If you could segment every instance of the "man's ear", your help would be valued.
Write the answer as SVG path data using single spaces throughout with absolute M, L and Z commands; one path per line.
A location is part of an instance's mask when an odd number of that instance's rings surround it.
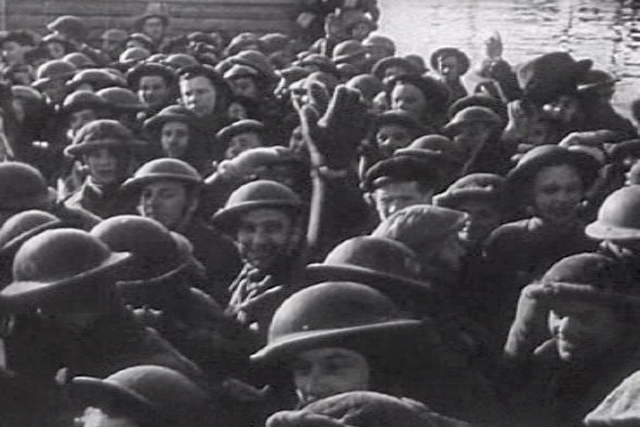
M 191 199 L 187 207 L 186 208 L 186 213 L 191 215 L 195 213 L 199 206 L 199 198 L 197 197 L 191 197 Z
M 375 208 L 375 202 L 374 197 L 372 192 L 364 192 L 362 196 L 365 202 L 371 207 Z

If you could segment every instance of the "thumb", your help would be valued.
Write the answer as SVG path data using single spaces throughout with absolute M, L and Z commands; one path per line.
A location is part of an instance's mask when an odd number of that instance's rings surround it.
M 303 136 L 307 139 L 311 138 L 312 139 L 317 129 L 318 119 L 319 121 L 320 114 L 317 109 L 310 105 L 306 105 L 301 108 L 300 113 L 300 120 L 301 128 Z
M 326 111 L 329 105 L 330 101 L 330 96 L 328 91 L 325 86 L 321 83 L 316 81 L 311 81 L 308 85 L 308 91 L 309 103 L 312 105 L 322 114 Z

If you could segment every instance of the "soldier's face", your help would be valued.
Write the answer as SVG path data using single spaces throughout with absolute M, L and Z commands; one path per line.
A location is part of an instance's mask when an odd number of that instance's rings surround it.
M 399 83 L 393 88 L 391 95 L 391 104 L 392 109 L 398 109 L 406 112 L 417 121 L 422 121 L 427 112 L 428 104 L 427 100 L 421 90 L 412 84 Z
M 191 209 L 195 202 L 191 199 L 187 190 L 184 185 L 178 182 L 169 180 L 163 180 L 147 184 L 141 193 L 138 208 L 141 215 L 155 220 L 172 230 L 180 224 Z
M 203 76 L 199 76 L 188 79 L 185 79 L 180 82 L 180 89 L 182 101 L 185 106 L 200 117 L 213 113 L 216 105 L 217 97 L 217 93 L 215 88 L 209 79 Z
M 127 417 L 123 416 L 111 415 L 98 408 L 91 407 L 86 409 L 84 414 L 81 419 L 82 427 L 139 427 L 138 423 Z
M 165 30 L 165 26 L 163 20 L 157 17 L 150 17 L 145 20 L 142 28 L 142 32 L 147 35 L 154 40 L 160 40 L 164 36 Z
M 499 210 L 493 203 L 479 200 L 468 200 L 455 207 L 457 209 L 470 215 L 461 233 L 461 238 L 466 242 L 475 243 L 484 241 L 490 234 L 494 230 L 501 224 L 501 215 Z
M 292 368 L 296 392 L 302 404 L 307 404 L 323 398 L 350 391 L 361 391 L 369 389 L 370 375 L 370 368 L 366 359 L 360 354 L 344 348 L 319 348 L 303 352 L 296 357 Z
M 382 186 L 373 192 L 373 200 L 380 219 L 383 220 L 400 210 L 407 207 L 419 204 L 432 204 L 433 190 L 422 191 L 416 181 L 408 181 L 406 182 L 392 182 Z
M 560 224 L 574 221 L 578 214 L 580 203 L 584 195 L 584 190 L 582 181 L 577 171 L 574 167 L 567 165 L 560 165 L 556 166 L 550 166 L 542 169 L 537 174 L 533 183 L 533 203 L 537 215 L 551 222 Z
M 103 185 L 116 183 L 123 178 L 122 166 L 123 159 L 118 157 L 113 151 L 106 148 L 100 148 L 91 151 L 85 155 L 85 162 L 89 169 L 89 173 L 93 181 L 97 184 L 101 184 Z
M 267 208 L 253 210 L 242 214 L 237 231 L 237 245 L 242 256 L 250 265 L 263 270 L 268 269 L 274 265 L 284 256 L 288 256 L 294 232 L 294 224 L 289 214 L 278 209 Z
M 622 339 L 624 328 L 623 323 L 619 321 L 613 308 L 591 302 L 577 301 L 561 301 L 555 303 L 550 312 L 548 322 L 550 331 L 556 339 L 558 352 L 561 360 L 571 363 L 589 361 L 613 349 Z
M 150 106 L 158 106 L 163 104 L 168 101 L 170 94 L 170 89 L 163 77 L 156 75 L 150 75 L 141 77 L 138 90 L 138 95 L 141 101 Z
M 397 124 L 389 124 L 381 126 L 376 134 L 376 140 L 382 154 L 386 157 L 390 157 L 396 150 L 407 147 L 412 141 L 413 134 L 407 127 Z
M 178 158 L 185 154 L 186 151 L 189 144 L 189 125 L 183 122 L 174 121 L 172 122 L 168 122 L 162 127 L 161 134 L 161 144 L 163 151 L 167 157 Z
M 229 146 L 225 153 L 225 159 L 232 159 L 236 157 L 240 154 L 250 149 L 261 147 L 264 145 L 262 141 L 262 137 L 258 134 L 254 132 L 246 132 L 233 136 L 229 142 Z

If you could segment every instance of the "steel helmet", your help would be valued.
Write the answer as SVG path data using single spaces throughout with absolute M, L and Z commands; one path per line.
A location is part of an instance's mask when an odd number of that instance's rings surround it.
M 163 64 L 174 69 L 179 69 L 187 67 L 196 66 L 200 65 L 200 62 L 193 56 L 188 54 L 182 53 L 170 54 L 165 60 L 164 58 Z
M 39 103 L 43 102 L 43 98 L 41 93 L 34 89 L 28 86 L 18 85 L 12 85 L 11 89 L 14 99 L 18 99 L 23 100 L 30 102 Z
M 152 182 L 163 180 L 172 180 L 181 182 L 187 185 L 196 186 L 202 184 L 202 178 L 194 167 L 182 160 L 171 158 L 162 158 L 152 160 L 144 164 L 135 172 L 134 176 L 126 180 L 121 187 L 122 190 L 128 192 L 135 192 L 140 191 L 143 187 Z
M 122 29 L 112 28 L 113 29 L 108 29 L 101 35 L 100 39 L 103 40 L 111 41 L 115 42 L 124 43 L 127 39 L 129 35 L 128 32 Z
M 502 124 L 502 120 L 499 115 L 487 107 L 477 106 L 469 106 L 459 111 L 455 115 L 443 129 L 444 132 L 456 134 L 461 126 L 467 123 L 473 123 L 478 122 L 485 123 L 495 128 Z
M 190 255 L 189 244 L 182 246 L 182 241 L 176 233 L 171 232 L 160 223 L 151 219 L 133 215 L 120 215 L 106 219 L 98 224 L 91 230 L 91 234 L 99 239 L 115 252 L 130 252 L 132 256 L 132 264 L 134 264 L 133 280 L 151 279 L 163 275 L 171 274 L 184 267 L 191 260 Z
M 452 56 L 458 59 L 460 72 L 461 75 L 466 73 L 469 69 L 470 65 L 470 61 L 468 56 L 464 52 L 457 48 L 449 47 L 444 47 L 438 49 L 431 54 L 430 61 L 430 65 L 433 70 L 438 70 L 438 60 L 442 58 L 450 57 Z
M 570 150 L 564 147 L 553 145 L 542 145 L 534 148 L 529 151 L 521 158 L 513 169 L 507 174 L 507 183 L 509 187 L 509 192 L 517 191 L 515 194 L 525 194 L 529 183 L 542 168 L 560 165 L 571 165 L 575 167 L 582 181 L 585 188 L 589 188 L 597 178 L 601 165 L 593 156 L 580 151 Z
M 85 69 L 76 73 L 71 80 L 66 83 L 69 90 L 73 90 L 83 84 L 89 84 L 93 89 L 95 91 L 108 87 L 117 86 L 118 84 L 115 79 L 114 75 L 103 69 L 93 68 L 91 69 Z
M 119 62 L 123 64 L 130 64 L 137 63 L 146 59 L 151 55 L 150 51 L 146 49 L 138 47 L 131 47 L 122 52 L 119 57 Z
M 77 69 L 73 64 L 63 60 L 51 60 L 41 65 L 37 70 L 36 75 L 36 79 L 32 84 L 33 87 L 39 89 L 47 84 L 57 80 L 65 81 L 71 77 L 76 73 Z
M 384 90 L 384 85 L 377 78 L 370 74 L 358 74 L 347 81 L 346 86 L 349 88 L 358 90 L 361 94 L 364 99 L 371 101 L 380 93 Z
M 176 76 L 174 71 L 170 66 L 157 63 L 149 63 L 145 62 L 137 65 L 128 71 L 126 76 L 128 88 L 129 87 L 135 90 L 137 89 L 141 78 L 145 76 L 159 76 L 163 78 L 167 85 L 171 85 L 175 82 Z
M 91 122 L 83 126 L 74 137 L 73 143 L 65 148 L 65 154 L 71 157 L 78 158 L 92 150 L 105 147 L 132 152 L 142 144 L 141 142 L 136 139 L 132 131 L 121 123 L 115 120 L 105 119 L 99 119 Z
M 636 240 L 640 239 L 640 202 L 640 186 L 632 185 L 620 189 L 614 192 L 605 199 L 598 212 L 597 220 L 586 227 L 586 234 L 592 238 L 602 240 Z
M 72 64 L 78 69 L 83 69 L 87 68 L 96 67 L 96 63 L 90 58 L 86 55 L 82 53 L 78 52 L 73 52 L 66 55 L 61 59 Z
M 210 420 L 213 414 L 207 394 L 189 378 L 176 370 L 161 366 L 151 365 L 138 365 L 121 370 L 104 379 L 94 377 L 82 376 L 75 377 L 69 385 L 69 391 L 75 400 L 82 402 L 87 406 L 101 407 L 115 405 L 139 424 L 186 426 L 196 427 L 206 425 L 206 420 Z
M 362 41 L 362 45 L 366 48 L 373 47 L 380 47 L 384 48 L 388 50 L 391 56 L 395 55 L 396 48 L 395 44 L 391 38 L 384 36 L 376 34 L 371 34 L 366 38 Z
M 163 109 L 151 118 L 145 120 L 143 126 L 144 130 L 152 133 L 159 132 L 166 123 L 176 121 L 185 123 L 192 128 L 196 125 L 197 117 L 195 113 L 182 105 L 171 105 Z
M 66 96 L 60 109 L 60 113 L 64 115 L 70 114 L 82 110 L 87 109 L 104 110 L 107 108 L 107 104 L 102 98 L 92 91 L 86 90 L 78 90 Z
M 258 180 L 243 185 L 234 191 L 230 196 L 224 208 L 218 211 L 212 218 L 213 222 L 219 229 L 229 233 L 234 229 L 240 214 L 252 210 L 264 208 L 277 208 L 284 209 L 298 213 L 302 211 L 303 203 L 299 196 L 292 190 L 286 186 L 275 181 L 263 180 Z
M 95 94 L 98 96 L 112 109 L 116 111 L 129 112 L 135 112 L 145 110 L 145 105 L 141 103 L 139 99 L 134 92 L 128 89 L 119 87 L 109 87 L 100 90 Z
M 61 220 L 52 214 L 41 210 L 27 210 L 18 213 L 12 216 L 4 223 L 0 229 L 0 253 L 3 255 L 13 255 L 23 243 L 32 237 L 46 230 L 62 227 L 63 223 Z
M 14 210 L 39 209 L 47 208 L 49 204 L 49 193 L 47 184 L 44 178 L 38 169 L 28 164 L 19 162 L 4 162 L 0 164 L 0 209 Z
M 288 360 L 299 353 L 313 348 L 341 346 L 365 353 L 379 351 L 380 346 L 373 343 L 386 342 L 394 335 L 410 332 L 416 333 L 421 321 L 402 318 L 393 302 L 377 290 L 362 284 L 350 282 L 327 282 L 308 287 L 295 293 L 283 302 L 276 311 L 269 329 L 267 345 L 250 358 L 256 362 L 280 362 Z
M 334 280 L 341 281 L 351 281 L 368 285 L 382 292 L 400 305 L 406 302 L 403 298 L 416 298 L 422 296 L 433 296 L 430 284 L 420 280 L 420 264 L 414 252 L 405 245 L 397 241 L 385 238 L 366 236 L 360 236 L 346 240 L 334 248 L 326 257 L 322 263 L 312 263 L 305 268 L 305 279 L 310 283 L 317 283 Z
M 338 64 L 350 61 L 358 58 L 363 59 L 367 51 L 359 41 L 355 40 L 346 40 L 336 45 L 333 51 L 332 60 L 334 64 Z
M 47 230 L 26 241 L 16 253 L 13 264 L 13 283 L 0 292 L 0 298 L 26 305 L 37 306 L 49 302 L 54 306 L 56 297 L 66 300 L 85 298 L 90 294 L 95 305 L 100 297 L 98 290 L 113 284 L 106 281 L 95 279 L 119 267 L 130 258 L 130 254 L 121 252 L 115 253 L 95 237 L 84 231 L 66 228 L 54 230 Z M 87 290 L 80 295 L 81 288 Z
M 53 32 L 53 31 L 70 36 L 79 40 L 83 40 L 87 35 L 87 30 L 83 20 L 77 16 L 67 15 L 58 17 L 47 25 L 47 29 Z

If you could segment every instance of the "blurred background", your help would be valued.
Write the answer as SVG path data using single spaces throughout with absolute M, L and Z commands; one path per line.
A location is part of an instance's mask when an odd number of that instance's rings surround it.
M 458 47 L 467 53 L 474 63 L 483 57 L 484 42 L 495 30 L 500 33 L 504 46 L 503 57 L 513 65 L 539 54 L 560 50 L 569 52 L 577 59 L 591 58 L 595 67 L 612 73 L 620 79 L 614 101 L 616 108 L 625 116 L 630 117 L 629 107 L 631 102 L 640 96 L 640 0 L 454 0 L 378 0 L 382 12 L 379 33 L 391 36 L 397 43 L 400 54 L 418 53 L 424 56 L 427 61 L 431 52 L 440 47 L 447 46 Z

